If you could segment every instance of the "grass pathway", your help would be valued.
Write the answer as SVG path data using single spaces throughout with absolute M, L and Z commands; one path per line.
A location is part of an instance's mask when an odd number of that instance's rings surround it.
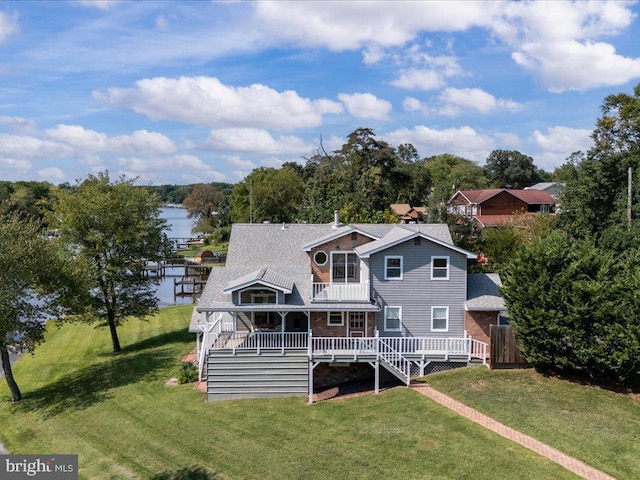
M 551 447 L 527 435 L 521 433 L 455 400 L 425 384 L 412 385 L 415 390 L 442 405 L 476 423 L 545 457 L 587 480 L 615 480 L 615 478 Z

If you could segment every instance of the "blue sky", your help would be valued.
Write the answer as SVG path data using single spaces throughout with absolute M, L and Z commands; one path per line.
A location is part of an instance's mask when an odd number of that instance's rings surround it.
M 515 149 L 532 156 L 537 166 L 551 171 L 576 150 L 587 150 L 602 100 L 610 93 L 628 92 L 640 81 L 640 6 L 634 2 L 439 2 L 329 1 L 315 2 L 61 1 L 48 2 L 0 2 L 0 180 L 46 180 L 56 184 L 84 178 L 89 173 L 107 170 L 114 176 L 137 177 L 142 184 L 180 184 L 217 181 L 238 182 L 255 167 L 274 166 L 312 156 L 321 142 L 327 151 L 338 149 L 352 130 L 366 126 L 393 146 L 411 142 L 422 157 L 451 152 L 482 164 L 493 149 Z

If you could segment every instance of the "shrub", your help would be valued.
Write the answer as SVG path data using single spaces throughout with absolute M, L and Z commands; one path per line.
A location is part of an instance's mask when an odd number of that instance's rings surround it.
M 183 362 L 181 369 L 178 375 L 178 380 L 180 384 L 192 383 L 198 381 L 198 370 L 194 362 Z
M 531 243 L 518 250 L 506 268 L 503 277 L 503 293 L 525 359 L 541 371 L 584 376 L 596 382 L 610 382 L 630 386 L 640 385 L 640 257 L 634 250 L 622 256 L 598 247 L 588 240 L 574 240 L 564 233 L 557 230 L 544 239 Z

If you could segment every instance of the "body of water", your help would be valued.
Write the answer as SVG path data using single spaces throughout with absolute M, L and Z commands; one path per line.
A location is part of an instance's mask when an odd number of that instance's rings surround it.
M 186 304 L 190 304 L 194 303 L 194 296 L 174 296 L 174 281 L 181 280 L 184 273 L 184 267 L 176 267 L 166 269 L 167 276 L 157 279 L 157 287 L 156 296 L 159 300 L 159 305 L 162 306 Z M 191 232 L 194 220 L 187 218 L 187 211 L 182 208 L 161 208 L 161 217 L 167 221 L 167 228 L 166 233 L 169 238 L 189 238 L 193 236 Z

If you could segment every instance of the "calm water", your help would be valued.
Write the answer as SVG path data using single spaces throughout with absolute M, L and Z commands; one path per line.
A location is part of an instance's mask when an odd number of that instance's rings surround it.
M 178 267 L 166 270 L 168 275 L 158 280 L 158 289 L 155 296 L 160 300 L 159 305 L 163 306 L 181 304 L 190 304 L 194 302 L 193 296 L 174 297 L 174 280 L 180 280 L 184 274 L 184 267 Z M 179 208 L 161 208 L 161 218 L 167 220 L 167 236 L 171 238 L 185 238 L 192 237 L 191 229 L 193 225 L 193 221 L 187 218 L 187 210 Z

